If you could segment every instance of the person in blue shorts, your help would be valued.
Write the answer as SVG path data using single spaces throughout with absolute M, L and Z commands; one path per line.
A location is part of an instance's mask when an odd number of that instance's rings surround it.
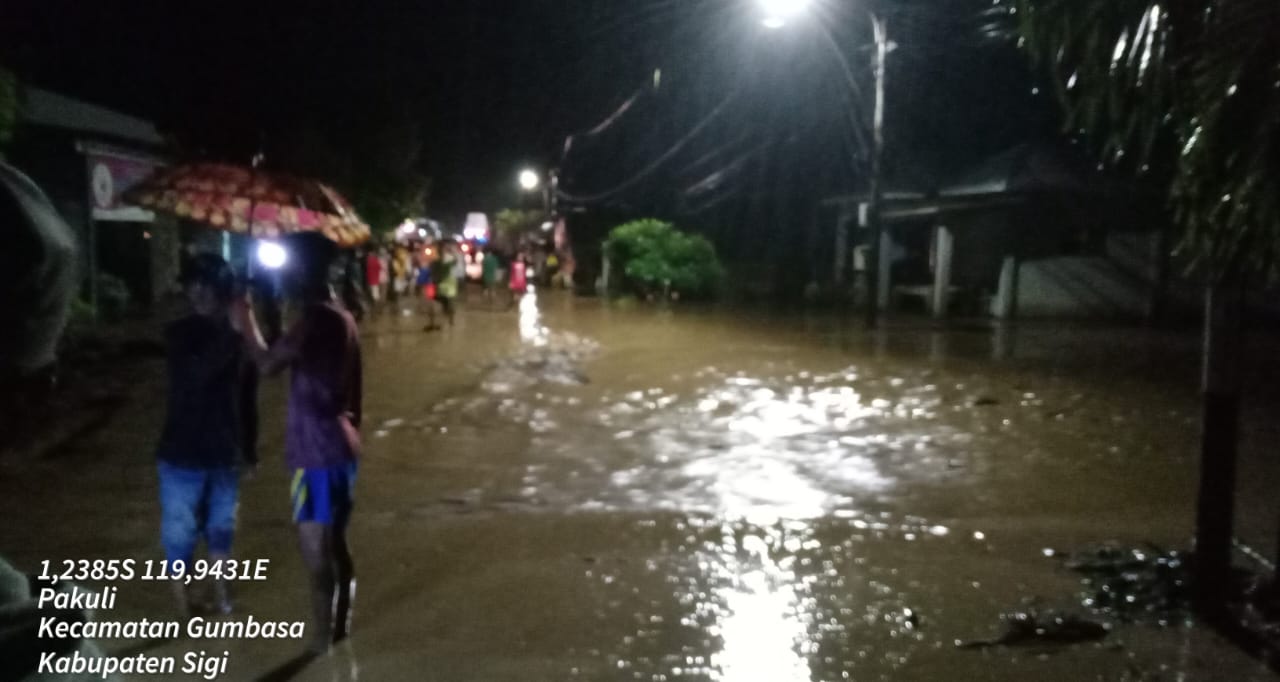
M 198 541 L 203 537 L 210 560 L 226 560 L 230 555 L 235 527 L 240 477 L 244 464 L 254 465 L 256 454 L 252 437 L 256 406 L 251 364 L 229 311 L 235 282 L 230 265 L 214 254 L 198 254 L 186 263 L 182 279 L 192 312 L 166 326 L 169 383 L 166 416 L 157 451 L 162 543 L 169 566 L 180 560 L 189 570 Z M 220 580 L 215 583 L 215 609 L 225 613 L 232 609 L 226 583 Z M 185 584 L 173 582 L 180 612 L 188 613 L 191 607 Z
M 287 236 L 285 246 L 292 256 L 288 278 L 292 292 L 302 303 L 301 317 L 281 339 L 269 347 L 263 340 L 246 300 L 238 305 L 239 318 L 250 350 L 263 374 L 274 374 L 287 368 L 291 371 L 286 431 L 285 459 L 292 476 L 290 494 L 293 516 L 305 564 L 309 570 L 314 621 L 310 649 L 321 653 L 348 635 L 355 582 L 354 566 L 348 546 L 346 532 L 353 506 L 353 493 L 361 444 L 358 430 L 362 415 L 362 367 L 358 333 L 354 319 L 334 298 L 328 275 L 337 250 L 334 244 L 315 232 Z

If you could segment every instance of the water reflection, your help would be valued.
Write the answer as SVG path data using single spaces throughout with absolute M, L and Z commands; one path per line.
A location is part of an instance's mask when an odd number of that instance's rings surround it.
M 1014 354 L 1015 337 L 1013 327 L 1010 323 L 1002 322 L 996 325 L 993 331 L 992 340 L 992 358 L 998 361 L 1011 359 Z
M 520 335 L 523 342 L 537 346 L 543 346 L 547 344 L 548 330 L 541 322 L 541 316 L 538 306 L 538 301 L 535 287 L 530 284 L 525 295 L 521 298 L 518 309 L 518 315 Z
M 519 304 L 520 345 L 486 366 L 480 385 L 432 406 L 430 413 L 389 430 L 433 434 L 432 466 L 475 472 L 447 492 L 451 501 L 426 508 L 422 513 L 519 514 L 534 518 L 561 513 L 586 527 L 597 519 L 638 518 L 636 533 L 618 533 L 644 552 L 627 560 L 591 551 L 584 559 L 591 605 L 609 644 L 583 650 L 600 668 L 582 667 L 584 679 L 792 680 L 861 678 L 937 660 L 939 647 L 949 652 L 957 618 L 942 630 L 942 614 L 967 609 L 979 617 L 959 626 L 966 633 L 993 616 L 978 596 L 981 586 L 997 582 L 972 558 L 992 546 L 982 529 L 951 520 L 1008 502 L 968 483 L 990 480 L 1029 498 L 1044 499 L 1043 491 L 1026 492 L 1026 477 L 1004 474 L 1044 460 L 1047 446 L 1088 414 L 1088 405 L 1051 386 L 1013 386 L 973 374 L 965 361 L 942 361 L 967 342 L 988 351 L 988 338 L 936 332 L 924 339 L 936 363 L 875 362 L 863 346 L 856 365 L 847 356 L 810 359 L 786 345 L 745 344 L 707 352 L 690 336 L 616 332 L 581 324 L 574 331 L 605 335 L 607 353 L 596 354 L 597 342 L 559 329 L 560 312 L 537 309 L 548 297 L 531 294 Z M 946 584 L 949 602 L 941 602 L 936 584 Z
M 932 363 L 943 363 L 948 356 L 948 342 L 949 336 L 945 331 L 939 330 L 933 330 L 929 336 L 929 358 Z
M 864 507 L 905 482 L 952 481 L 966 473 L 972 434 L 954 427 L 942 413 L 950 411 L 938 386 L 919 377 L 881 376 L 866 368 L 853 367 L 827 374 L 748 375 L 704 367 L 677 385 L 622 391 L 592 391 L 589 376 L 597 344 L 590 339 L 549 331 L 537 322 L 536 307 L 521 320 L 528 348 L 493 365 L 481 382 L 481 395 L 436 405 L 421 427 L 450 427 L 460 433 L 508 428 L 523 431 L 540 458 L 522 477 L 522 494 L 559 506 L 590 510 L 661 510 L 708 514 L 765 527 L 784 519 L 814 519 L 837 510 Z
M 793 571 L 784 569 L 770 558 L 770 543 L 759 535 L 746 535 L 740 548 L 747 556 L 740 561 L 728 556 L 730 570 L 736 571 L 730 584 L 716 591 L 718 602 L 718 621 L 708 630 L 720 640 L 721 649 L 710 657 L 714 679 L 733 682 L 756 680 L 774 682 L 807 682 L 813 678 L 807 656 L 810 649 L 810 637 L 804 621 L 798 614 L 801 603 L 796 594 L 796 577 Z M 780 538 L 769 538 L 776 543 Z
M 765 378 L 726 376 L 713 369 L 704 371 L 705 386 L 680 395 L 629 394 L 605 398 L 594 424 L 567 434 L 562 447 L 567 458 L 584 445 L 576 440 L 601 427 L 609 432 L 608 461 L 616 462 L 604 493 L 593 492 L 602 505 L 679 510 L 706 513 L 766 526 L 782 519 L 813 519 L 850 505 L 862 504 L 890 491 L 903 479 L 936 479 L 952 473 L 953 449 L 964 445 L 967 436 L 939 423 L 936 418 L 941 399 L 935 386 L 927 384 L 906 388 L 902 381 L 863 375 L 854 368 L 835 374 Z

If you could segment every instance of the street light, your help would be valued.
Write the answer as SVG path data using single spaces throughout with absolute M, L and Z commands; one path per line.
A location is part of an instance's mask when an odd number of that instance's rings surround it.
M 522 190 L 526 192 L 533 192 L 541 189 L 543 208 L 547 215 L 554 218 L 558 210 L 558 171 L 554 167 L 546 172 L 546 182 L 543 182 L 542 174 L 532 168 L 526 168 L 519 171 L 518 182 Z
M 539 174 L 531 169 L 525 169 L 520 171 L 518 178 L 519 186 L 526 191 L 532 191 L 537 189 L 540 183 Z
M 890 250 L 883 247 L 881 211 L 882 197 L 882 164 L 884 148 L 884 122 L 886 61 L 890 46 L 886 19 L 874 11 L 868 10 L 872 24 L 875 46 L 873 61 L 875 85 L 869 184 L 864 225 L 870 233 L 869 255 L 866 266 L 868 299 L 866 318 L 867 326 L 874 327 L 882 310 L 887 309 L 889 264 L 886 258 Z M 763 26 L 772 29 L 781 29 L 789 20 L 807 9 L 810 0 L 756 0 L 764 13 Z M 831 46 L 842 60 L 838 46 L 832 41 Z

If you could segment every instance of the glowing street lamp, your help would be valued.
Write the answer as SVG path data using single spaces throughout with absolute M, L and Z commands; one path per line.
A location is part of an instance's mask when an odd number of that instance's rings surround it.
M 870 237 L 870 252 L 866 270 L 869 299 L 866 311 L 866 322 L 869 327 L 877 326 L 879 315 L 888 309 L 890 265 L 888 261 L 889 249 L 885 248 L 886 236 L 881 215 L 882 193 L 882 172 L 884 148 L 884 120 L 886 65 L 888 52 L 891 48 L 885 16 L 869 10 L 874 37 L 873 68 L 875 82 L 872 124 L 872 142 L 868 198 L 863 226 L 868 229 Z M 810 0 L 756 0 L 764 15 L 763 25 L 770 29 L 780 29 L 786 26 L 788 21 L 807 10 Z
M 530 169 L 525 169 L 519 172 L 518 180 L 520 187 L 526 191 L 534 191 L 539 187 L 540 181 L 538 173 Z
M 541 190 L 543 207 L 548 216 L 553 216 L 557 213 L 558 187 L 558 171 L 554 168 L 547 170 L 545 183 L 542 174 L 532 168 L 526 168 L 519 171 L 518 182 L 522 190 L 529 193 Z

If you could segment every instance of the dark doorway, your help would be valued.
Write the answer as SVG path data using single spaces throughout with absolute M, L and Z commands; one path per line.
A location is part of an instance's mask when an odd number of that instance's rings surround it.
M 135 310 L 145 311 L 150 309 L 153 293 L 151 269 L 150 224 L 129 222 L 98 222 L 96 226 L 97 255 L 99 272 L 116 277 L 122 281 L 129 294 L 129 307 Z

